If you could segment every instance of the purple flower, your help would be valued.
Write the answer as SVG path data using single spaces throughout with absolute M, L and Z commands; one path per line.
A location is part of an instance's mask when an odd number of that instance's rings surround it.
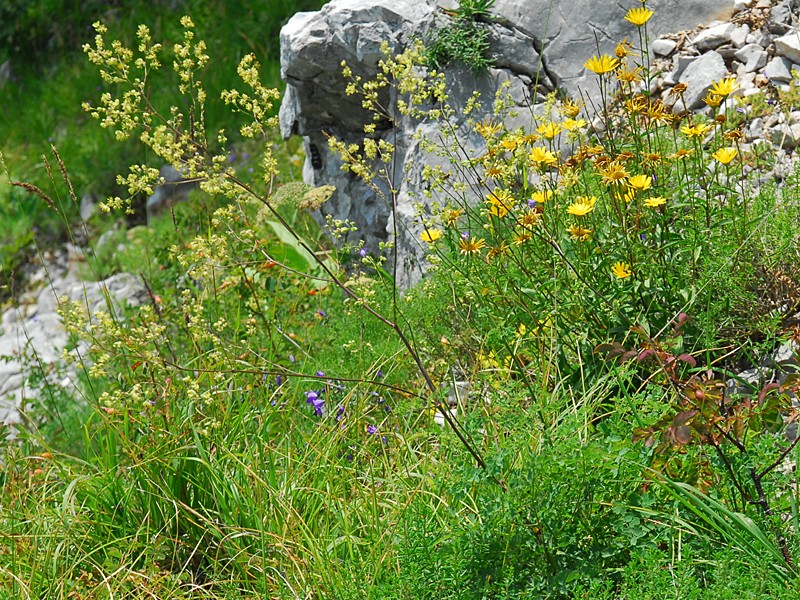
M 230 152 L 227 158 L 230 163 L 234 162 L 236 159 L 236 155 L 234 152 Z
M 536 205 L 536 201 L 532 199 L 528 199 L 527 204 L 529 208 L 534 208 Z
M 280 374 L 276 376 L 276 383 L 279 388 L 284 382 L 282 377 Z
M 467 240 L 465 239 L 469 239 L 470 235 L 469 232 L 466 231 L 461 233 L 461 238 Z
M 376 374 L 376 378 L 379 379 L 383 378 L 384 375 L 381 369 L 379 369 Z
M 377 433 L 378 433 L 378 428 L 370 423 L 367 428 L 367 432 L 369 435 L 373 435 Z
M 289 354 L 289 358 L 288 356 L 290 362 L 293 363 L 295 362 L 295 358 L 293 354 Z
M 323 413 L 324 400 L 318 396 L 317 392 L 311 391 L 305 392 L 307 398 L 306 402 L 312 406 L 316 415 L 322 417 Z
M 319 370 L 317 371 L 316 372 L 316 376 L 321 378 L 325 376 L 325 374 L 323 371 Z
M 369 251 L 365 248 L 367 247 L 362 247 L 358 252 L 359 256 L 363 258 L 367 256 L 368 252 Z
M 327 318 L 327 314 L 322 310 L 318 310 L 317 309 L 316 314 L 323 318 Z
M 242 156 L 243 159 L 245 160 L 249 159 L 249 154 L 248 152 L 244 152 Z
M 339 421 L 343 418 L 343 415 L 345 410 L 344 406 L 340 404 L 340 405 L 337 406 L 336 413 L 336 420 Z

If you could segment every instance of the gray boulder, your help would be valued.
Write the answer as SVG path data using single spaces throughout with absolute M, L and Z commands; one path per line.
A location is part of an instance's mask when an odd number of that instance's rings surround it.
M 341 169 L 341 160 L 327 148 L 329 135 L 350 144 L 364 140 L 363 126 L 371 118 L 361 106 L 361 98 L 345 95 L 346 82 L 341 74 L 341 62 L 345 59 L 354 73 L 367 80 L 376 75 L 381 43 L 386 42 L 393 53 L 400 53 L 414 38 L 424 38 L 432 29 L 446 22 L 436 0 L 333 0 L 318 12 L 298 13 L 281 30 L 281 72 L 288 86 L 279 112 L 283 137 L 303 135 L 307 158 L 302 174 L 309 185 L 334 185 L 337 190 L 316 216 L 322 222 L 327 214 L 336 219 L 353 221 L 358 229 L 348 241 L 363 240 L 370 251 L 376 251 L 380 243 L 394 239 L 397 255 L 397 284 L 406 288 L 423 273 L 420 211 L 424 214 L 436 197 L 428 199 L 422 174 L 423 166 L 438 162 L 446 169 L 453 170 L 444 158 L 427 155 L 415 135 L 435 140 L 442 135 L 435 124 L 413 122 L 399 115 L 377 121 L 374 137 L 391 141 L 396 146 L 391 183 L 380 183 L 381 194 Z M 451 125 L 456 129 L 464 123 L 460 111 L 475 90 L 481 90 L 486 108 L 473 116 L 478 119 L 489 116 L 497 86 L 506 81 L 521 115 L 510 125 L 532 127 L 541 95 L 555 88 L 597 106 L 598 95 L 596 76 L 584 69 L 584 62 L 596 53 L 612 53 L 617 43 L 624 38 L 636 40 L 638 30 L 623 18 L 630 5 L 617 3 L 599 3 L 594 0 L 497 0 L 487 20 L 479 26 L 487 28 L 495 66 L 479 76 L 457 67 L 449 68 L 450 102 L 458 112 Z M 648 35 L 654 40 L 667 33 L 730 17 L 733 11 L 733 0 L 654 0 L 650 4 L 657 14 L 648 22 Z M 480 151 L 482 141 L 472 134 L 460 140 L 465 158 Z M 392 99 L 387 92 L 378 99 L 389 107 Z M 388 197 L 389 188 L 396 190 L 393 198 Z

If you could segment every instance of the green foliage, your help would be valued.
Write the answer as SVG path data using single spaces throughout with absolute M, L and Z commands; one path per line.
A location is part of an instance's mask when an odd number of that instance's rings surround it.
M 107 205 L 112 214 L 92 218 L 91 228 L 111 228 L 89 264 L 98 277 L 128 270 L 146 285 L 145 305 L 123 311 L 110 304 L 90 316 L 78 302 L 61 307 L 68 331 L 92 347 L 67 353 L 82 378 L 74 398 L 49 386 L 57 366 L 39 365 L 32 378 L 43 394 L 2 454 L 0 525 L 0 593 L 10 597 L 305 598 L 716 598 L 782 596 L 797 580 L 793 565 L 800 522 L 795 478 L 786 462 L 798 463 L 798 447 L 786 443 L 784 418 L 795 418 L 782 389 L 719 397 L 732 339 L 753 338 L 739 355 L 757 358 L 781 333 L 797 287 L 797 191 L 744 193 L 728 119 L 679 123 L 623 80 L 617 103 L 606 106 L 607 137 L 592 139 L 576 105 L 552 99 L 533 136 L 445 103 L 444 75 L 410 67 L 424 59 L 419 46 L 385 60 L 375 83 L 351 76 L 349 91 L 365 94 L 365 108 L 410 118 L 467 118 L 466 127 L 485 141 L 485 152 L 467 161 L 450 147 L 453 164 L 478 171 L 477 207 L 446 172 L 426 171 L 432 190 L 448 190 L 452 201 L 420 215 L 433 269 L 427 280 L 400 297 L 386 269 L 386 259 L 359 243 L 334 249 L 308 214 L 333 191 L 293 182 L 297 148 L 276 143 L 273 105 L 278 95 L 265 84 L 254 56 L 237 56 L 239 81 L 217 109 L 212 84 L 226 81 L 202 35 L 216 4 L 195 19 L 138 30 L 142 63 L 121 51 L 125 70 L 103 51 L 112 44 L 103 28 L 88 53 L 105 75 L 109 95 L 86 108 L 115 134 L 143 141 L 150 165 L 132 167 Z M 199 182 L 192 198 L 146 226 L 127 229 L 113 211 L 145 195 L 165 161 Z M 332 139 L 351 171 L 373 182 L 395 151 L 389 141 L 368 136 L 361 148 Z M 58 156 L 49 198 L 59 219 L 69 221 L 70 179 Z M 479 29 L 491 1 L 463 2 L 455 18 Z M 391 109 L 374 100 L 390 84 L 408 93 Z M 605 95 L 613 77 L 630 77 L 595 57 Z M 158 51 L 152 41 L 171 31 L 180 42 Z M 97 150 L 100 138 L 74 136 L 75 145 Z M 352 223 L 329 220 L 333 233 L 353 234 Z M 393 194 L 401 187 L 391 180 L 375 187 Z M 697 133 L 715 133 L 708 148 Z M 572 158 L 558 153 L 559 135 Z M 171 73 L 172 55 L 186 58 Z
M 488 16 L 488 12 L 494 4 L 494 0 L 466 0 L 459 3 L 459 7 L 453 12 L 453 18 L 433 31 L 427 44 L 426 53 L 427 63 L 441 70 L 453 62 L 461 63 L 476 73 L 484 71 L 494 63 L 489 54 L 488 30 L 478 21 Z

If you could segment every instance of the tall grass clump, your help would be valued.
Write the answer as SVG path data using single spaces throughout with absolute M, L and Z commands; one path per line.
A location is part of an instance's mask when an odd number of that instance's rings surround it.
M 200 186 L 191 203 L 174 206 L 162 220 L 117 235 L 123 249 L 109 259 L 98 249 L 97 273 L 130 269 L 142 280 L 146 302 L 136 310 L 88 313 L 80 303 L 61 303 L 61 313 L 72 337 L 92 343 L 87 355 L 76 344 L 63 352 L 82 377 L 75 401 L 90 407 L 77 444 L 64 445 L 30 425 L 4 453 L 0 589 L 13 597 L 336 598 L 725 597 L 724 585 L 779 595 L 796 583 L 796 443 L 786 436 L 795 378 L 767 384 L 727 385 L 737 364 L 788 337 L 789 317 L 764 300 L 773 276 L 795 277 L 778 249 L 796 248 L 798 196 L 792 191 L 752 193 L 743 171 L 741 138 L 728 116 L 733 79 L 713 83 L 708 114 L 679 116 L 642 93 L 650 81 L 646 24 L 653 12 L 642 4 L 625 16 L 639 33 L 637 48 L 622 41 L 613 55 L 592 56 L 585 66 L 597 74 L 600 124 L 577 102 L 550 96 L 531 133 L 503 125 L 510 103 L 501 93 L 485 119 L 477 96 L 460 108 L 449 105 L 445 76 L 430 66 L 420 44 L 383 59 L 377 79 L 365 82 L 344 65 L 349 94 L 359 94 L 376 119 L 439 122 L 442 138 L 426 140 L 426 149 L 451 158 L 451 169 L 425 169 L 426 182 L 445 199 L 420 215 L 430 274 L 403 297 L 394 285 L 396 262 L 357 246 L 338 248 L 321 237 L 306 212 L 321 207 L 332 190 L 285 182 L 274 139 L 276 90 L 266 86 L 254 55 L 241 57 L 238 85 L 221 91 L 221 104 L 235 112 L 234 131 L 210 124 L 208 107 L 215 99 L 204 82 L 212 57 L 190 17 L 182 17 L 179 42 L 161 45 L 146 24 L 138 27 L 134 45 L 112 39 L 102 22 L 85 50 L 107 87 L 85 110 L 119 141 L 135 140 L 158 164 L 133 165 L 101 208 L 113 215 L 160 183 L 157 165 L 168 163 Z M 360 145 L 330 140 L 348 169 L 397 202 L 395 149 L 371 122 Z M 163 103 L 149 91 L 155 77 L 172 67 L 181 101 Z M 228 157 L 232 139 L 257 153 L 244 167 Z M 458 135 L 478 135 L 483 145 L 479 156 L 463 156 Z M 331 223 L 339 233 L 351 233 L 349 223 Z

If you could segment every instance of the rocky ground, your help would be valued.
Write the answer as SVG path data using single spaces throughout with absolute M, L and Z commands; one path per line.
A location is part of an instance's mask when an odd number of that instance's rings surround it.
M 88 274 L 83 251 L 72 246 L 43 254 L 37 265 L 30 265 L 31 273 L 27 281 L 28 289 L 16 299 L 14 306 L 5 310 L 0 317 L 0 421 L 10 424 L 21 422 L 26 410 L 36 398 L 37 383 L 44 375 L 51 383 L 75 390 L 75 369 L 65 367 L 61 360 L 62 352 L 71 341 L 62 324 L 57 308 L 65 301 L 81 301 L 90 315 L 100 310 L 108 310 L 107 299 L 119 308 L 124 304 L 135 306 L 147 299 L 143 284 L 129 273 L 118 274 L 101 281 L 87 281 Z

